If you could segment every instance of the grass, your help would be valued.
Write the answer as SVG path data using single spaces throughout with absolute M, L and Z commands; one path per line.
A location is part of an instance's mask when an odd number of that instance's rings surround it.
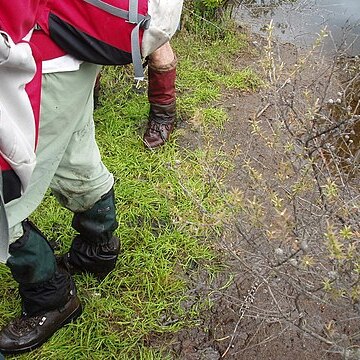
M 190 325 L 204 298 L 190 311 L 185 311 L 182 305 L 187 297 L 187 286 L 185 273 L 193 270 L 210 271 L 215 268 L 217 255 L 213 248 L 213 241 L 221 227 L 221 219 L 226 216 L 224 198 L 219 194 L 209 173 L 209 168 L 215 160 L 222 159 L 220 163 L 224 171 L 231 166 L 226 155 L 201 149 L 191 150 L 182 147 L 177 143 L 185 131 L 177 130 L 171 142 L 161 149 L 154 151 L 145 150 L 141 139 L 149 108 L 145 94 L 134 91 L 130 69 L 109 67 L 103 69 L 101 105 L 95 113 L 98 142 L 105 164 L 114 175 L 119 227 L 115 234 L 121 239 L 122 251 L 115 271 L 100 283 L 89 275 L 77 275 L 75 279 L 80 297 L 86 309 L 78 321 L 61 329 L 39 349 L 27 354 L 19 355 L 17 359 L 147 359 L 171 359 L 162 349 L 146 346 L 153 335 L 170 334 Z M 228 89 L 252 90 L 260 83 L 255 73 L 248 69 L 238 70 L 234 60 L 247 46 L 246 37 L 230 31 L 221 39 L 206 37 L 204 32 L 195 35 L 184 30 L 178 34 L 173 43 L 179 58 L 177 86 L 178 90 L 178 110 L 181 120 L 190 126 L 195 117 L 205 130 L 223 126 L 227 119 L 227 111 L 219 106 L 222 92 Z M 59 253 L 69 248 L 74 232 L 70 227 L 71 213 L 59 206 L 52 195 L 48 194 L 41 205 L 31 218 L 50 239 L 56 239 L 60 246 Z M 2 266 L 0 270 L 2 277 L 1 326 L 21 311 L 16 285 L 6 267 Z

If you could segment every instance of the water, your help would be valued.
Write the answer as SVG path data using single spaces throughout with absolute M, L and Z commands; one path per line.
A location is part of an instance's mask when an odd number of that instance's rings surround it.
M 283 42 L 290 42 L 298 48 L 307 49 L 314 44 L 320 32 L 325 29 L 328 35 L 322 43 L 322 50 L 324 55 L 346 55 L 341 57 L 344 61 L 345 68 L 352 68 L 353 63 L 355 70 L 351 72 L 351 87 L 347 89 L 345 103 L 351 107 L 354 116 L 360 115 L 360 76 L 359 72 L 360 50 L 360 0 L 240 0 L 240 4 L 235 11 L 235 19 L 239 23 L 250 27 L 253 32 L 266 35 L 266 26 L 273 20 L 275 38 Z M 360 122 L 358 116 L 351 128 L 352 132 L 351 139 L 353 143 L 349 147 L 354 157 L 353 163 L 360 164 Z M 341 155 L 343 140 L 338 142 L 339 157 Z M 344 155 L 344 159 L 349 155 Z
M 328 33 L 328 37 L 324 43 L 324 50 L 330 53 L 343 52 L 351 56 L 355 56 L 360 54 L 360 0 L 243 0 L 235 12 L 235 18 L 240 23 L 244 23 L 251 26 L 251 30 L 258 33 L 264 33 L 267 24 L 272 20 L 275 27 L 275 35 L 281 41 L 293 43 L 299 47 L 308 47 L 313 44 L 321 30 L 325 28 Z

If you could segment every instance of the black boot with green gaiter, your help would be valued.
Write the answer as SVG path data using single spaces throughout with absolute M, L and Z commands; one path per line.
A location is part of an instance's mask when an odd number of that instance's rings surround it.
M 7 263 L 15 280 L 19 283 L 19 290 L 22 302 L 22 314 L 2 329 L 0 333 L 0 350 L 4 353 L 18 353 L 32 350 L 42 344 L 54 334 L 62 326 L 78 317 L 82 313 L 82 308 L 76 293 L 74 284 L 69 274 L 58 269 L 52 249 L 46 239 L 34 225 L 25 221 L 23 225 L 24 235 L 9 247 L 10 256 Z
M 61 267 L 62 265 L 72 274 L 84 272 L 88 272 L 93 274 L 101 280 L 114 269 L 120 249 L 119 239 L 113 235 L 114 232 L 118 226 L 116 219 L 114 192 L 112 188 L 109 192 L 104 195 L 89 209 L 84 212 L 74 214 L 72 225 L 79 233 L 74 239 L 68 253 L 64 254 L 60 260 Z

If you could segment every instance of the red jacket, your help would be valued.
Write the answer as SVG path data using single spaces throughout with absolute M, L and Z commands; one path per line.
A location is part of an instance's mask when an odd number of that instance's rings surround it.
M 23 39 L 33 28 L 47 0 L 0 0 L 0 30 L 10 36 L 9 41 L 16 47 L 17 44 L 26 43 Z M 33 79 L 26 84 L 26 92 L 30 101 L 33 113 L 33 120 L 35 123 L 34 131 L 37 133 L 39 117 L 41 81 L 41 60 L 39 57 L 39 53 L 36 48 L 29 44 L 31 47 L 33 57 L 37 65 L 37 70 L 35 75 L 30 75 Z M 7 162 L 0 154 L 0 171 L 5 172 L 13 168 Z M 4 190 L 12 186 L 4 182 Z M 21 178 L 23 176 L 19 176 L 23 188 L 24 188 L 24 184 Z M 0 133 L 0 137 L 2 136 L 6 137 L 6 135 Z M 37 137 L 37 134 L 32 134 L 32 137 Z M 29 173 L 31 170 L 25 170 Z M 6 90 L 2 93 L 6 94 Z M 3 138 L 4 141 L 9 140 Z M 13 169 L 16 173 L 17 170 Z M 4 110 L 6 111 L 6 105 Z
M 0 29 L 6 31 L 11 37 L 15 43 L 20 42 L 29 32 L 34 26 L 40 13 L 48 0 L 0 0 Z

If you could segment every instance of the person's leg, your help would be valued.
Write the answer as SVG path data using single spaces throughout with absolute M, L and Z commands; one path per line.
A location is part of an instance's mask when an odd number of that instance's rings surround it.
M 39 141 L 36 151 L 37 164 L 32 175 L 30 183 L 24 194 L 20 198 L 6 204 L 6 210 L 10 228 L 20 223 L 30 215 L 40 204 L 54 177 L 74 135 L 81 134 L 83 128 L 87 125 L 89 114 L 84 117 L 83 113 L 85 110 L 89 112 L 87 108 L 91 97 L 95 79 L 98 69 L 96 65 L 83 64 L 79 71 L 58 73 L 52 73 L 43 75 L 42 86 L 42 96 L 40 120 Z M 108 171 L 104 170 L 104 178 L 108 179 L 112 178 Z M 76 172 L 74 169 L 74 177 Z
M 46 239 L 33 224 L 24 221 L 19 232 L 24 234 L 9 246 L 10 256 L 7 262 L 13 276 L 19 285 L 19 291 L 22 302 L 22 314 L 13 320 L 0 331 L 0 350 L 4 353 L 18 353 L 32 350 L 41 345 L 65 324 L 77 318 L 82 313 L 82 308 L 73 282 L 69 274 L 58 269 L 52 249 Z
M 69 146 L 74 134 L 79 134 L 84 129 L 82 110 L 86 108 L 92 94 L 92 90 L 97 70 L 97 66 L 82 66 L 80 70 L 75 72 L 48 74 L 43 76 L 43 92 L 41 108 L 41 121 L 39 143 L 37 151 L 37 163 L 28 189 L 20 199 L 9 202 L 6 206 L 10 227 L 10 256 L 7 263 L 15 279 L 19 284 L 19 289 L 23 305 L 24 313 L 17 319 L 6 326 L 0 333 L 0 350 L 4 352 L 13 353 L 30 350 L 40 345 L 58 329 L 81 313 L 81 306 L 75 292 L 75 288 L 71 279 L 67 273 L 58 268 L 51 248 L 43 235 L 31 224 L 24 220 L 31 214 L 40 203 Z M 112 185 L 112 176 L 105 170 L 103 177 L 110 180 Z
M 19 283 L 19 291 L 22 301 L 22 312 L 21 316 L 8 324 L 0 333 L 0 350 L 6 353 L 16 353 L 30 350 L 40 345 L 60 327 L 65 323 L 72 320 L 82 313 L 81 305 L 76 295 L 75 288 L 69 275 L 58 270 L 53 252 L 45 237 L 30 223 L 24 221 L 8 229 L 8 236 L 11 244 L 7 251 L 7 265 L 10 269 L 14 279 Z M 2 174 L 5 179 L 5 193 L 4 200 L 6 204 L 20 196 L 20 191 L 16 192 L 18 182 L 13 180 L 9 172 Z M 10 191 L 6 191 L 6 187 L 11 187 Z
M 102 164 L 94 136 L 94 126 L 90 124 L 82 130 L 81 135 L 75 134 L 70 146 L 71 151 L 67 152 L 62 160 L 50 186 L 53 193 L 62 205 L 71 210 L 74 214 L 72 224 L 73 228 L 78 232 L 72 243 L 69 251 L 61 257 L 59 264 L 72 274 L 80 272 L 90 272 L 101 279 L 111 272 L 115 266 L 120 248 L 119 239 L 113 234 L 117 227 L 114 191 L 113 186 L 113 178 Z M 73 173 L 76 168 L 76 174 Z
M 147 128 L 143 139 L 146 147 L 151 149 L 163 145 L 169 138 L 175 126 L 176 118 L 176 92 L 175 88 L 176 72 L 176 66 L 177 62 L 176 57 L 169 43 L 167 43 L 149 55 L 148 72 L 148 99 L 150 103 L 150 110 Z
M 73 135 L 58 167 L 50 186 L 52 193 L 56 196 L 60 203 L 74 213 L 72 225 L 78 234 L 74 239 L 69 252 L 61 258 L 60 264 L 72 273 L 85 271 L 92 273 L 100 278 L 106 276 L 115 266 L 120 247 L 119 240 L 113 235 L 118 225 L 116 220 L 115 201 L 113 187 L 113 177 L 102 163 L 98 147 L 95 140 L 95 129 L 93 119 L 93 97 L 91 92 L 82 112 L 82 120 Z M 92 65 L 83 63 L 82 67 L 88 68 L 88 72 L 91 73 Z

